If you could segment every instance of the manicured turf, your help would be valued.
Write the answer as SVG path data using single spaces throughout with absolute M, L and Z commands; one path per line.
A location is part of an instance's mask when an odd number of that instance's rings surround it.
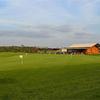
M 24 64 L 21 64 L 20 61 L 19 57 L 19 53 L 0 53 L 0 100 L 100 100 L 100 56 L 93 56 L 77 55 L 71 56 L 73 55 L 59 55 L 33 54 L 28 54 L 27 57 L 24 53 Z

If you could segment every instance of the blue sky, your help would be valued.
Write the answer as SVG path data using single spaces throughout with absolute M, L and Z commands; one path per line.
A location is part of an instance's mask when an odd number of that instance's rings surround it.
M 22 45 L 20 44 L 35 46 L 54 47 L 63 47 L 73 43 L 81 43 L 100 42 L 100 0 L 0 0 L 0 45 Z

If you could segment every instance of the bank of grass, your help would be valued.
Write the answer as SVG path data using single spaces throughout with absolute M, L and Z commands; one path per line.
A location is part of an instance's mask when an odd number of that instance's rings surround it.
M 37 54 L 29 54 L 27 55 L 23 54 L 24 56 L 24 64 L 20 64 L 19 54 L 21 53 L 0 53 L 0 100 L 100 100 L 100 56 L 80 55 L 65 55 Z

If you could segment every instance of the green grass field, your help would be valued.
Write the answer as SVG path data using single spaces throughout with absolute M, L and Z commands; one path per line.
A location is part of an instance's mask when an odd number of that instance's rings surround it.
M 19 53 L 0 53 L 0 100 L 100 100 L 100 56 L 96 56 L 76 55 L 72 56 L 70 55 L 53 55 L 47 54 L 49 55 L 43 54 L 28 54 L 27 57 L 24 53 L 24 64 L 21 64 L 20 61 L 19 57 Z

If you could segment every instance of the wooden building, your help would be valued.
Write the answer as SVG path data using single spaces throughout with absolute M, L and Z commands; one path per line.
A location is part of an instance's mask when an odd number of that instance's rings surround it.
M 92 43 L 90 44 L 74 44 L 70 46 L 67 48 L 67 52 L 70 54 L 100 54 L 100 44 L 96 43 Z

